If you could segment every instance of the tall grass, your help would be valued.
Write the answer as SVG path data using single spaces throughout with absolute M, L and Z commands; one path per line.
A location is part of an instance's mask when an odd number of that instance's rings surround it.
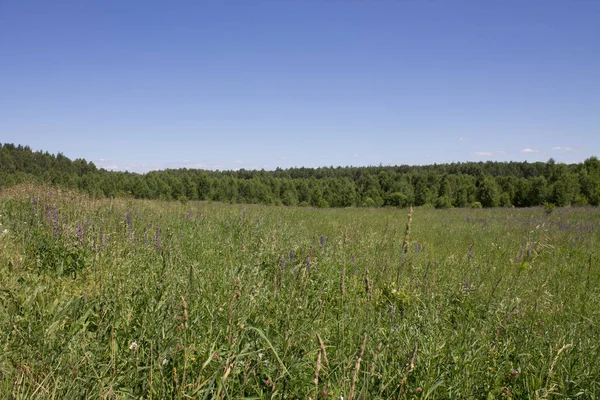
M 447 210 L 413 209 L 407 226 L 407 209 L 314 209 L 202 203 L 175 203 L 123 200 L 94 200 L 69 192 L 22 186 L 0 193 L 0 262 L 0 396 L 4 398 L 194 398 L 351 398 L 355 399 L 450 398 L 600 398 L 600 239 L 600 211 L 596 208 L 555 209 L 550 215 L 542 209 Z

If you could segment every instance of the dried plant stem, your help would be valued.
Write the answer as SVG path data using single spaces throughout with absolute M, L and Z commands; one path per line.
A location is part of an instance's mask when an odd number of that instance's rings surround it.
M 413 351 L 413 353 L 409 362 L 409 367 L 407 372 L 405 376 L 400 383 L 399 386 L 400 389 L 398 398 L 400 399 L 402 395 L 404 392 L 404 387 L 406 384 L 409 376 L 413 371 L 415 367 L 416 358 L 418 349 L 418 345 L 415 345 L 415 347 Z
M 373 360 L 371 363 L 370 370 L 370 376 L 372 376 L 374 375 L 375 367 L 375 363 L 377 362 L 378 356 L 381 351 L 383 344 L 384 343 L 380 342 L 374 355 Z
M 186 329 L 188 326 L 188 307 L 186 302 L 184 296 L 181 296 L 182 305 L 183 313 L 183 325 Z
M 558 351 L 550 367 L 547 377 L 545 386 L 548 387 L 551 377 L 552 377 L 554 368 L 561 353 L 565 350 L 573 347 L 573 344 L 566 344 L 560 349 Z M 552 391 L 550 390 L 549 389 L 545 397 Z
M 363 335 L 363 340 L 355 366 L 355 367 L 352 378 L 350 391 L 348 396 L 348 400 L 353 400 L 356 384 L 356 382 L 360 368 L 361 363 L 364 353 L 366 345 L 367 338 L 367 334 Z
M 315 395 L 317 399 L 318 397 L 319 374 L 321 367 L 321 356 L 322 352 L 318 350 L 317 354 L 317 358 L 315 372 L 315 376 L 313 382 L 315 386 Z
M 372 292 L 371 282 L 369 276 L 369 271 L 370 270 L 366 269 L 365 278 L 365 291 L 367 299 L 369 302 L 371 300 L 371 296 Z
M 345 266 L 342 266 L 340 281 L 340 291 L 342 296 L 344 296 L 345 292 L 345 279 L 346 271 Z
M 319 343 L 320 349 L 322 356 L 324 364 L 327 366 L 329 365 L 329 361 L 327 356 L 326 349 L 324 342 L 318 333 L 316 335 Z
M 402 249 L 402 253 L 405 254 L 408 252 L 410 236 L 411 231 L 412 227 L 412 218 L 413 210 L 412 205 L 409 210 L 408 217 L 403 244 Z

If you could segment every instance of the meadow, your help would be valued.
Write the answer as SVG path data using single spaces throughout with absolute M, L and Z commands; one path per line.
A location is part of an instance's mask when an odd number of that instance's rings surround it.
M 600 210 L 596 207 L 575 208 L 473 209 L 383 208 L 324 209 L 196 202 L 167 202 L 125 199 L 97 200 L 72 192 L 44 187 L 19 186 L 2 191 L 0 201 L 0 397 L 19 399 L 119 398 L 176 399 L 493 399 L 600 398 Z

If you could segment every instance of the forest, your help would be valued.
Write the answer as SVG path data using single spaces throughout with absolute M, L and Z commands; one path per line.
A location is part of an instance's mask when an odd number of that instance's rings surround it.
M 193 169 L 170 169 L 150 172 L 143 174 L 105 170 L 81 158 L 72 160 L 60 153 L 56 155 L 41 151 L 34 151 L 28 146 L 4 143 L 0 147 L 0 188 L 23 183 L 47 184 L 81 191 L 97 198 L 114 197 L 187 201 L 199 200 L 225 202 L 320 207 L 391 207 L 424 206 L 439 208 L 464 207 L 527 207 L 544 205 L 565 206 L 600 205 L 600 160 L 595 156 L 576 164 L 561 164 L 551 159 L 546 162 L 471 162 L 417 166 L 401 165 L 397 166 L 339 167 L 277 169 L 273 171 L 257 170 L 216 171 Z

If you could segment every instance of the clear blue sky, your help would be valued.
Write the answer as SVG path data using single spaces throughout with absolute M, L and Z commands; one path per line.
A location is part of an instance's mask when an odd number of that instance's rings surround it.
M 172 167 L 194 167 L 219 169 L 414 164 L 486 160 L 514 160 L 576 162 L 600 153 L 600 0 L 472 0 L 399 0 L 389 1 L 343 0 L 296 1 L 292 0 L 246 1 L 54 1 L 0 0 L 0 141 L 94 161 L 98 166 L 139 171 Z

